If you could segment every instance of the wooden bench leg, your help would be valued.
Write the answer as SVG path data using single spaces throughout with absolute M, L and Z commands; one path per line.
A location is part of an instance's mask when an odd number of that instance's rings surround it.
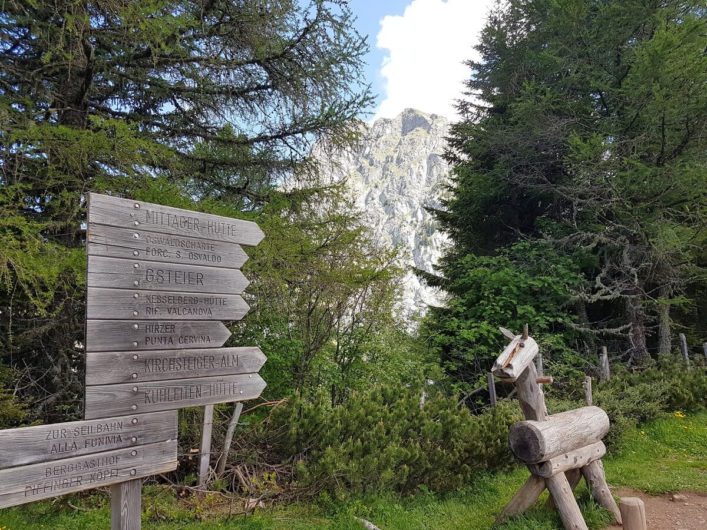
M 567 479 L 571 489 L 574 490 L 580 481 L 582 476 L 580 469 L 570 469 L 564 473 Z M 555 509 L 555 504 L 551 495 L 547 500 L 546 505 L 550 508 Z
M 496 520 L 497 523 L 501 522 L 512 516 L 520 514 L 532 507 L 545 489 L 545 480 L 541 478 L 531 474 L 525 483 L 506 506 Z
M 597 460 L 585 466 L 581 470 L 582 474 L 585 478 L 591 495 L 598 504 L 611 512 L 614 516 L 615 520 L 618 524 L 622 524 L 622 519 L 620 511 L 614 499 L 606 482 L 603 465 L 601 460 Z
M 559 473 L 545 480 L 546 485 L 552 496 L 564 526 L 565 530 L 588 530 L 588 529 L 575 498 L 573 491 L 565 474 Z

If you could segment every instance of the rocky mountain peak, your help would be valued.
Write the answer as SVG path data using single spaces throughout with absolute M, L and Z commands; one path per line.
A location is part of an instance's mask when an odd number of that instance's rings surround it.
M 375 237 L 382 243 L 399 249 L 402 268 L 407 269 L 402 286 L 401 314 L 408 318 L 425 311 L 428 305 L 440 305 L 441 293 L 424 285 L 414 273 L 413 268 L 434 272 L 438 260 L 448 242 L 446 235 L 440 231 L 434 218 L 425 208 L 438 208 L 448 182 L 449 167 L 442 157 L 450 123 L 442 116 L 424 113 L 413 109 L 407 109 L 393 119 L 379 119 L 369 125 L 363 125 L 362 137 L 357 147 L 350 151 L 335 153 L 333 159 L 322 160 L 332 179 L 336 181 L 346 180 L 357 207 L 365 213 L 366 222 L 372 229 Z

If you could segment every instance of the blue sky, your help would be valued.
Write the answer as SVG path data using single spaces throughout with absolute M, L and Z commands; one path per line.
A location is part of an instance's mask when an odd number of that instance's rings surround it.
M 462 62 L 477 57 L 473 49 L 494 0 L 349 0 L 350 8 L 357 17 L 356 27 L 362 35 L 367 35 L 370 49 L 367 59 L 366 77 L 378 96 L 374 117 L 392 118 L 409 106 L 425 112 L 439 114 L 455 119 L 454 100 L 462 97 L 463 82 L 468 76 L 468 69 Z
M 410 4 L 410 0 L 350 0 L 349 6 L 357 17 L 356 28 L 360 34 L 367 36 L 370 49 L 367 59 L 366 77 L 371 84 L 375 93 L 378 94 L 377 103 L 378 105 L 384 90 L 384 80 L 380 71 L 385 54 L 381 48 L 376 47 L 376 37 L 380 29 L 380 22 L 387 15 L 402 15 L 406 6 Z

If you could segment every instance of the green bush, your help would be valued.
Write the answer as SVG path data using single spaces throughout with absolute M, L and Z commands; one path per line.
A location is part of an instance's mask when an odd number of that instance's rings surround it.
M 698 366 L 686 371 L 683 366 L 676 366 L 675 361 L 666 359 L 651 367 L 637 372 L 619 371 L 609 381 L 597 384 L 594 391 L 594 403 L 604 409 L 609 416 L 612 426 L 606 441 L 610 444 L 615 444 L 625 430 L 652 420 L 667 412 L 684 411 L 688 412 L 704 409 L 707 405 L 707 372 L 704 367 Z
M 378 491 L 410 492 L 420 488 L 438 492 L 453 490 L 463 485 L 477 471 L 504 467 L 513 461 L 508 449 L 507 436 L 509 426 L 520 417 L 514 404 L 505 404 L 476 417 L 454 400 L 431 390 L 421 407 L 421 390 L 384 387 L 353 394 L 345 404 L 332 406 L 324 398 L 308 401 L 296 396 L 275 410 L 267 423 L 269 429 L 278 433 L 275 449 L 281 460 L 293 464 L 295 481 L 299 491 L 315 493 L 325 491 L 337 495 Z

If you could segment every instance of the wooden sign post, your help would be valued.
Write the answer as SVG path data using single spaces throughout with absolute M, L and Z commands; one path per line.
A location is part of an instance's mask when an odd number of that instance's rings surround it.
M 94 419 L 116 414 L 147 413 L 200 405 L 206 405 L 199 483 L 205 483 L 210 452 L 213 404 L 258 398 L 266 385 L 257 372 L 266 360 L 259 348 L 221 348 L 231 334 L 220 320 L 240 320 L 249 309 L 240 295 L 249 283 L 239 269 L 248 258 L 240 245 L 257 245 L 264 235 L 255 223 L 131 200 L 91 194 L 89 198 L 88 229 L 88 261 L 86 417 Z
M 240 295 L 249 283 L 239 269 L 248 258 L 240 245 L 257 245 L 264 235 L 255 223 L 97 194 L 89 194 L 88 231 L 88 287 L 86 337 L 86 376 L 85 421 L 0 430 L 0 508 L 104 486 L 111 486 L 112 530 L 138 530 L 141 526 L 141 485 L 144 477 L 177 469 L 177 410 L 184 407 L 241 401 L 258 397 L 266 385 L 257 373 L 267 359 L 257 347 L 222 348 L 230 333 L 220 320 L 240 320 L 250 309 Z

